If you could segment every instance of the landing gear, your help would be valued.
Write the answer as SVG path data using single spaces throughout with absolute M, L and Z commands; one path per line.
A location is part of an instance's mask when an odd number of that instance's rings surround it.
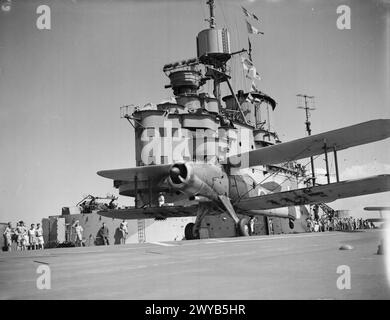
M 194 228 L 195 224 L 191 222 L 192 223 L 188 223 L 185 227 L 184 233 L 185 235 L 185 239 L 187 240 L 191 240 L 196 239 L 194 232 Z
M 231 217 L 235 223 L 236 227 L 237 233 L 240 236 L 250 236 L 249 227 L 248 225 L 249 219 L 246 217 L 239 219 L 232 205 L 230 200 L 227 196 L 221 195 L 219 197 L 221 201 L 228 213 Z
M 186 226 L 184 231 L 186 240 L 200 239 L 200 233 L 201 223 L 203 219 L 210 210 L 209 206 L 206 204 L 200 203 L 198 207 L 195 223 L 188 223 Z
M 238 234 L 241 236 L 250 236 L 248 224 L 249 221 L 250 220 L 246 217 L 240 219 L 238 225 L 237 224 L 238 230 Z
M 289 225 L 290 229 L 294 229 L 294 222 L 291 218 L 289 221 Z
M 208 204 L 200 203 L 198 206 L 196 219 L 192 230 L 193 238 L 191 239 L 200 239 L 200 230 L 202 221 L 205 216 L 210 212 L 210 208 Z

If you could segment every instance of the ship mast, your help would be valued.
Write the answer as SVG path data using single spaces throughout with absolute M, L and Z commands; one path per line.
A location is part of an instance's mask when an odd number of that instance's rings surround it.
M 209 25 L 210 29 L 215 29 L 216 25 L 215 18 L 214 9 L 215 7 L 214 0 L 209 0 L 205 3 L 209 6 L 209 11 L 210 15 L 209 19 L 205 20 L 209 22 Z M 222 101 L 220 83 L 221 81 L 217 78 L 219 77 L 214 77 L 213 81 L 214 85 L 213 93 L 216 99 L 218 100 L 219 108 L 221 110 Z M 226 68 L 225 67 L 225 63 L 221 64 L 220 69 L 224 72 Z
M 215 22 L 214 9 L 215 5 L 214 4 L 214 0 L 208 0 L 207 3 L 209 5 L 210 17 L 210 18 L 205 20 L 210 23 L 210 28 L 213 29 L 214 29 L 216 25 Z
M 306 119 L 305 123 L 307 134 L 308 132 L 308 136 L 311 136 L 311 122 L 309 121 L 310 117 L 310 111 L 316 110 L 315 109 L 315 107 L 311 107 L 307 105 L 310 100 L 310 104 L 314 105 L 314 96 L 309 96 L 305 94 L 299 94 L 297 95 L 298 99 L 303 99 L 304 103 L 304 107 L 303 105 L 298 106 L 299 109 L 305 109 Z M 314 158 L 310 157 L 312 176 L 312 185 L 315 186 L 316 177 L 315 175 Z M 300 104 L 302 103 L 297 102 Z
M 216 26 L 215 11 L 215 4 L 214 0 L 207 0 L 207 4 L 209 8 L 209 18 L 205 19 L 209 23 L 208 28 L 199 32 L 196 39 L 197 45 L 197 58 L 168 64 L 164 66 L 163 70 L 170 79 L 170 84 L 165 86 L 172 88 L 177 101 L 182 99 L 185 106 L 187 98 L 192 95 L 197 97 L 199 88 L 209 80 L 213 82 L 213 94 L 218 106 L 218 113 L 223 114 L 222 101 L 221 84 L 226 82 L 237 106 L 237 112 L 242 116 L 242 121 L 247 122 L 237 97 L 234 93 L 231 85 L 229 81 L 231 77 L 226 73 L 226 63 L 232 56 L 247 50 L 243 49 L 235 52 L 230 52 L 230 36 L 227 28 L 218 29 Z M 200 70 L 196 70 L 195 65 L 203 65 L 205 69 L 204 75 Z
M 236 102 L 239 111 L 245 123 L 247 122 L 237 98 L 229 81 L 230 77 L 226 73 L 226 62 L 234 55 L 246 51 L 245 49 L 231 53 L 230 50 L 230 39 L 227 29 L 217 29 L 216 26 L 214 10 L 215 7 L 214 0 L 208 0 L 206 3 L 209 7 L 210 18 L 205 20 L 209 22 L 209 29 L 203 30 L 198 34 L 197 41 L 198 57 L 201 63 L 208 65 L 207 68 L 206 77 L 212 78 L 214 86 L 213 93 L 218 102 L 220 114 L 222 111 L 221 83 L 226 82 L 232 95 Z

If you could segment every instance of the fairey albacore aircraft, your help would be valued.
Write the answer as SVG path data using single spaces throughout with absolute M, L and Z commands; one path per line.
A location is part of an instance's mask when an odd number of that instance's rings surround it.
M 388 212 L 390 211 L 390 207 L 384 206 L 373 206 L 371 207 L 365 207 L 364 210 L 367 211 L 375 211 L 379 212 L 379 217 L 375 218 L 370 218 L 366 219 L 367 221 L 372 222 L 383 222 L 387 220 L 386 217 L 383 216 L 383 212 Z
M 336 151 L 388 138 L 390 134 L 390 119 L 367 122 L 287 142 L 269 146 L 256 150 L 246 152 L 240 156 L 248 161 L 242 161 L 239 170 L 232 174 L 232 166 L 229 157 L 227 163 L 223 165 L 194 162 L 179 162 L 170 164 L 154 165 L 122 169 L 99 171 L 100 176 L 113 179 L 114 183 L 120 183 L 133 186 L 134 194 L 137 194 L 137 186 L 147 183 L 154 185 L 153 192 L 170 192 L 174 191 L 170 201 L 172 205 L 136 207 L 132 208 L 102 211 L 99 213 L 105 216 L 123 219 L 163 218 L 193 216 L 197 217 L 195 223 L 188 224 L 185 231 L 186 239 L 199 238 L 199 230 L 203 217 L 208 214 L 219 214 L 226 211 L 236 224 L 238 235 L 248 235 L 247 226 L 248 216 L 266 215 L 287 218 L 292 223 L 295 217 L 287 207 L 330 202 L 339 199 L 383 192 L 390 191 L 390 175 L 380 175 L 354 180 L 333 182 L 323 185 L 316 185 L 287 191 L 271 190 L 266 185 L 254 181 L 246 183 L 237 183 L 237 179 L 244 182 L 245 172 L 244 162 L 248 167 L 277 164 L 310 157 L 321 154 L 330 150 Z M 189 205 L 175 205 L 175 197 L 180 201 L 183 195 L 189 200 Z
M 227 213 L 234 221 L 238 235 L 248 235 L 247 222 L 250 216 L 274 216 L 289 219 L 291 228 L 298 211 L 291 208 L 307 205 L 330 202 L 337 199 L 390 191 L 390 175 L 382 175 L 348 181 L 339 181 L 337 162 L 337 151 L 385 139 L 390 136 L 390 119 L 373 120 L 343 128 L 282 143 L 278 139 L 276 133 L 271 131 L 269 116 L 276 106 L 276 101 L 256 88 L 255 81 L 260 78 L 252 61 L 252 47 L 249 41 L 249 50 L 230 51 L 230 38 L 227 29 L 216 29 L 213 0 L 207 0 L 210 11 L 209 28 L 201 31 L 197 37 L 197 57 L 165 65 L 163 70 L 171 82 L 165 87 L 173 89 L 174 99 L 157 105 L 147 104 L 142 108 L 134 106 L 134 110 L 123 115 L 135 127 L 136 167 L 122 169 L 99 171 L 100 176 L 114 180 L 114 187 L 119 188 L 119 194 L 135 198 L 135 206 L 131 208 L 100 211 L 103 216 L 122 219 L 133 219 L 181 217 L 196 216 L 195 223 L 189 223 L 184 230 L 186 239 L 198 238 L 202 219 L 207 215 L 218 215 Z M 280 182 L 266 180 L 266 175 L 272 170 L 286 173 L 286 180 L 298 175 L 282 164 L 320 155 L 325 156 L 328 184 L 319 185 L 313 180 L 311 184 L 294 183 L 283 189 Z M 246 75 L 243 80 L 251 79 L 251 91 L 246 93 L 242 90 L 234 91 L 230 82 L 231 77 L 227 63 L 231 59 L 238 58 Z M 328 152 L 334 153 L 336 172 L 336 182 L 331 183 L 328 162 Z M 209 93 L 200 88 L 211 80 L 213 91 Z M 247 21 L 249 35 L 256 34 L 252 25 Z M 165 203 L 158 202 L 158 197 L 165 197 Z M 245 13 L 244 22 L 249 17 Z

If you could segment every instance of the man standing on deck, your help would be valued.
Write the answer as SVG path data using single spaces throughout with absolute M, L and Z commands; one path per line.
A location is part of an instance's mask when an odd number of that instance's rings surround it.
M 4 240 L 5 246 L 6 251 L 11 251 L 12 239 L 12 227 L 11 222 L 9 222 L 6 228 L 3 233 Z
M 160 192 L 159 195 L 158 199 L 159 207 L 161 207 L 165 205 L 165 198 L 162 192 Z
M 35 225 L 33 224 L 31 224 L 31 226 L 29 230 L 28 231 L 29 245 L 28 249 L 31 250 L 36 250 L 36 232 Z
M 44 245 L 43 230 L 40 224 L 41 223 L 37 223 L 37 227 L 35 231 L 36 232 L 37 248 L 38 249 L 44 249 Z
M 128 234 L 128 230 L 127 223 L 124 219 L 120 224 L 120 230 L 122 234 L 122 236 L 120 240 L 121 242 L 121 244 L 125 244 L 126 239 Z
M 25 226 L 23 221 L 19 221 L 15 230 L 15 232 L 17 235 L 17 246 L 18 244 L 17 250 L 22 250 L 22 251 L 26 250 L 27 242 L 27 230 Z
M 274 234 L 273 226 L 273 222 L 272 218 L 269 218 L 268 221 L 269 235 Z
M 102 226 L 99 231 L 98 234 L 101 238 L 103 242 L 104 245 L 109 245 L 109 238 L 108 240 L 109 234 L 109 230 L 107 226 L 106 226 L 104 222 L 103 222 Z
M 255 231 L 255 223 L 257 219 L 253 216 L 251 216 L 249 222 L 249 234 L 250 236 L 254 235 Z
M 83 236 L 82 237 L 83 229 L 81 225 L 80 226 L 79 220 L 76 220 L 76 221 L 73 227 L 74 227 L 76 233 L 75 246 L 77 247 L 82 246 Z

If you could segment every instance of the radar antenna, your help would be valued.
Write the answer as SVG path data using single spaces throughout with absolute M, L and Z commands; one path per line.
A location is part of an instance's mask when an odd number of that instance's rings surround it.
M 310 111 L 312 111 L 316 109 L 314 106 L 314 96 L 309 96 L 301 94 L 299 94 L 297 95 L 298 101 L 298 108 L 300 109 L 304 109 L 306 114 L 306 120 L 305 124 L 306 126 L 306 130 L 309 136 L 311 135 L 311 122 L 309 121 L 310 115 Z M 304 103 L 304 105 L 301 104 Z M 310 107 L 309 105 L 310 103 Z
M 305 94 L 299 94 L 297 95 L 298 101 L 298 107 L 296 108 L 303 109 L 304 109 L 306 114 L 306 122 L 305 120 L 306 130 L 309 137 L 311 134 L 311 122 L 309 121 L 310 117 L 310 111 L 312 111 L 316 109 L 314 106 L 314 96 L 309 96 Z M 312 176 L 312 185 L 315 186 L 315 181 L 316 179 L 315 174 L 314 161 L 313 157 L 310 157 Z

